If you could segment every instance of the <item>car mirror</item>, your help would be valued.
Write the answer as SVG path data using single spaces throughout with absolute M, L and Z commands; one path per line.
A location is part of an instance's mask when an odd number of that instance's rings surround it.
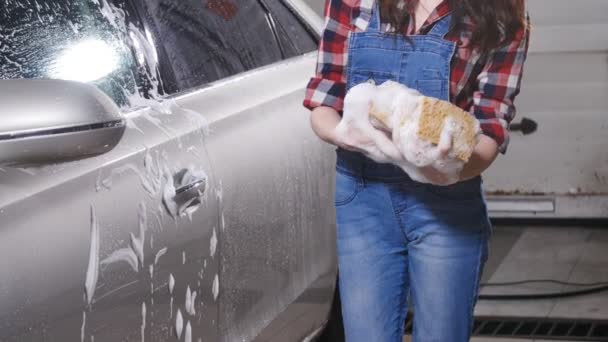
M 126 123 L 117 106 L 110 98 L 94 86 L 78 82 L 59 80 L 20 79 L 16 80 L 0 80 L 0 165 L 27 165 L 45 163 L 53 163 L 98 155 L 108 152 L 117 145 L 125 131 Z

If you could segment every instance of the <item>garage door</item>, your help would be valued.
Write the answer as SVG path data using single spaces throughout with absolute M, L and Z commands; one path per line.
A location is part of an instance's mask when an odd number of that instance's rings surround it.
M 517 99 L 518 114 L 513 129 L 524 127 L 525 134 L 520 130 L 512 132 L 511 144 L 507 155 L 500 158 L 484 177 L 492 217 L 564 217 L 575 218 L 608 217 L 608 0 L 529 0 L 528 5 L 533 27 L 529 54 L 525 69 L 521 95 Z M 523 125 L 517 125 L 524 119 Z

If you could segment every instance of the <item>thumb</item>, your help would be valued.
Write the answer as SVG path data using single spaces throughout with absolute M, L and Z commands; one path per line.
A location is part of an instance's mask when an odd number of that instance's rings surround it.
M 438 146 L 437 146 L 439 154 L 440 157 L 443 158 L 447 157 L 449 153 L 453 146 L 453 138 L 451 133 L 443 131 L 445 132 L 442 132 Z

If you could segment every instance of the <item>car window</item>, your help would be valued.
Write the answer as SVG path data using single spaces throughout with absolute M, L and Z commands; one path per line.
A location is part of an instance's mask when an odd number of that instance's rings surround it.
M 286 57 L 292 57 L 317 50 L 317 39 L 312 30 L 307 27 L 291 8 L 287 6 L 283 0 L 259 0 L 264 2 L 268 7 L 276 24 L 278 36 Z
M 0 9 L 0 79 L 44 78 L 74 80 L 94 84 L 111 97 L 121 106 L 129 106 L 140 98 L 159 97 L 163 92 L 157 79 L 153 50 L 141 25 L 137 20 L 128 1 L 88 0 L 62 0 L 46 1 L 24 0 L 4 0 Z
M 258 0 L 146 0 L 146 21 L 150 23 L 160 45 L 170 62 L 178 91 L 195 87 L 245 71 L 281 60 L 282 54 L 266 14 Z

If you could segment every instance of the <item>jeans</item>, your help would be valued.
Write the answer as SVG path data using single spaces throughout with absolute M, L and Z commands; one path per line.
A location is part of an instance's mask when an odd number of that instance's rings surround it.
M 410 299 L 413 305 L 414 315 L 413 341 L 418 342 L 463 342 L 469 340 L 473 322 L 473 311 L 478 293 L 480 276 L 488 254 L 488 245 L 491 229 L 479 178 L 445 187 L 416 183 L 395 166 L 376 163 L 356 153 L 338 151 L 336 185 L 336 200 L 338 236 L 337 242 L 341 299 L 346 338 L 347 342 L 401 342 Z

